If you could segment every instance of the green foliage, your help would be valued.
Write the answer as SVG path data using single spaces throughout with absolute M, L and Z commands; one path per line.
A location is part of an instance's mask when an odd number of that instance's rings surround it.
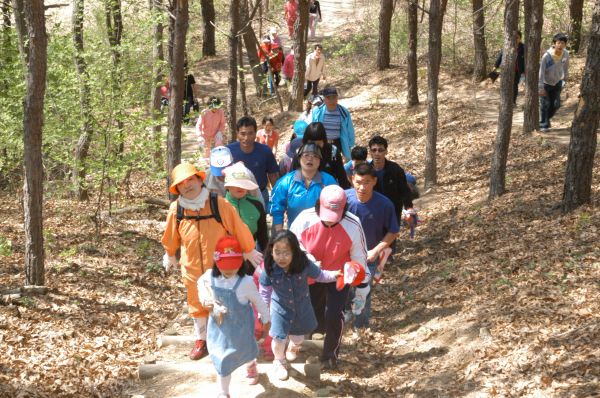
M 154 262 L 150 262 L 146 264 L 145 271 L 148 273 L 153 273 L 158 274 L 160 273 L 162 269 L 162 265 L 160 263 Z
M 11 256 L 12 254 L 12 242 L 3 236 L 0 236 L 0 256 Z

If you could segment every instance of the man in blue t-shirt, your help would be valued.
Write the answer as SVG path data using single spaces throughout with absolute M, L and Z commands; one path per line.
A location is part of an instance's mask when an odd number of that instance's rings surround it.
M 346 190 L 348 210 L 360 219 L 365 235 L 367 246 L 367 260 L 371 275 L 375 275 L 379 258 L 383 251 L 394 242 L 399 232 L 398 218 L 395 211 L 394 205 L 388 198 L 374 190 L 377 183 L 376 171 L 370 163 L 361 163 L 355 167 L 352 179 L 354 188 Z M 354 328 L 368 328 L 371 305 L 371 292 L 366 297 L 365 306 L 361 314 L 356 317 L 353 324 Z
M 248 116 L 244 116 L 237 121 L 237 135 L 238 141 L 227 145 L 230 151 L 234 162 L 242 161 L 246 167 L 252 171 L 263 197 L 265 205 L 269 200 L 269 195 L 267 185 L 270 181 L 272 187 L 274 186 L 279 176 L 279 168 L 271 149 L 266 145 L 256 142 L 257 124 L 255 119 Z

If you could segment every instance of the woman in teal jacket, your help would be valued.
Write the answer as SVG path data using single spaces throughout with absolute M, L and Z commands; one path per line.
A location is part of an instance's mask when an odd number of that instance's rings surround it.
M 320 122 L 324 124 L 327 132 L 327 137 L 329 142 L 334 144 L 341 149 L 346 161 L 351 159 L 351 150 L 355 145 L 355 132 L 349 110 L 343 106 L 338 104 L 338 94 L 336 88 L 332 87 L 328 87 L 323 90 L 323 94 L 325 98 L 324 104 L 320 106 L 312 111 L 312 122 Z M 326 110 L 329 115 L 333 116 L 333 118 L 326 120 Z M 339 127 L 339 138 L 335 138 L 331 139 L 332 135 L 337 135 Z M 335 126 L 335 132 L 329 128 L 329 126 Z M 335 119 L 339 117 L 337 121 Z

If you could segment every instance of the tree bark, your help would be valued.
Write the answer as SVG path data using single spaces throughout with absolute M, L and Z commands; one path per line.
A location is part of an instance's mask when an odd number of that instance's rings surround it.
M 157 19 L 153 29 L 153 84 L 151 92 L 151 110 L 153 118 L 153 135 L 155 151 L 155 160 L 157 168 L 163 167 L 163 157 L 161 147 L 162 138 L 161 131 L 162 127 L 160 121 L 162 119 L 160 113 L 162 93 L 160 89 L 164 83 L 164 60 L 163 37 L 164 28 L 162 20 L 162 12 L 163 0 L 149 0 L 149 6 L 151 14 Z
M 117 133 L 114 140 L 116 144 L 117 153 L 122 154 L 124 150 L 124 135 L 123 110 L 121 104 L 121 98 L 122 94 L 121 85 L 122 78 L 120 69 L 121 51 L 121 41 L 123 29 L 121 7 L 121 0 L 105 0 L 105 19 L 108 38 L 111 50 L 112 68 L 111 72 L 112 92 L 112 99 L 115 104 L 115 119 L 117 126 Z
M 250 113 L 248 106 L 246 94 L 245 72 L 244 68 L 243 55 L 242 45 L 238 42 L 237 48 L 238 64 L 239 62 L 238 68 L 240 95 L 243 115 L 247 117 Z
M 525 24 L 525 72 L 527 77 L 525 81 L 524 110 L 523 134 L 529 134 L 533 131 L 539 128 L 539 97 L 538 80 L 540 61 L 541 36 L 543 21 L 543 14 L 544 0 L 524 0 Z
M 307 40 L 309 12 L 309 0 L 299 0 L 298 18 L 294 27 L 296 39 L 294 43 L 294 75 L 292 81 L 292 88 L 288 103 L 288 110 L 300 112 L 303 110 L 305 71 L 306 72 L 305 62 L 307 50 Z
M 383 70 L 390 67 L 390 39 L 391 25 L 394 8 L 394 0 L 380 0 L 379 27 L 379 34 L 377 56 L 377 70 Z
M 570 0 L 569 5 L 569 9 L 571 22 L 569 31 L 570 33 L 569 38 L 569 42 L 571 49 L 574 53 L 578 53 L 579 51 L 581 40 L 581 31 L 583 15 L 583 8 L 584 0 Z
M 228 87 L 227 108 L 228 106 L 227 118 L 227 122 L 232 142 L 236 141 L 237 135 L 236 125 L 237 123 L 237 57 L 238 35 L 240 28 L 240 0 L 231 0 L 229 12 L 230 24 L 230 28 L 228 40 L 229 46 L 229 66 Z
M 75 149 L 73 175 L 73 185 L 77 199 L 81 201 L 89 200 L 89 195 L 86 183 L 87 168 L 86 164 L 92 133 L 92 126 L 90 97 L 89 76 L 87 69 L 87 64 L 84 57 L 84 31 L 83 27 L 84 17 L 84 0 L 74 0 L 72 14 L 74 53 L 74 61 L 79 78 L 80 98 L 80 115 L 82 122 L 81 131 L 78 142 Z
M 215 24 L 216 15 L 214 3 L 214 0 L 201 0 L 201 4 L 203 23 L 203 40 L 202 51 L 203 57 L 212 56 L 216 55 L 215 33 L 215 29 L 211 22 Z
M 173 44 L 170 80 L 171 85 L 168 122 L 167 145 L 167 192 L 171 182 L 171 172 L 173 168 L 181 162 L 181 132 L 183 113 L 183 100 L 185 88 L 184 77 L 184 58 L 186 46 L 186 37 L 189 24 L 189 7 L 188 0 L 176 0 L 174 4 L 173 14 L 175 18 L 173 32 Z M 174 199 L 175 195 L 169 194 L 170 199 Z
M 600 92 L 598 88 L 600 84 L 600 0 L 596 0 L 593 11 L 589 42 L 584 73 L 582 80 L 579 100 L 571 128 L 571 135 L 563 195 L 562 210 L 568 212 L 583 204 L 591 202 L 591 190 L 594 160 L 597 144 L 597 131 L 600 120 Z
M 490 185 L 489 198 L 493 199 L 498 197 L 505 193 L 505 182 L 506 168 L 510 138 L 512 128 L 513 106 L 513 86 L 515 75 L 514 73 L 517 55 L 515 49 L 517 45 L 517 37 L 519 10 L 519 0 L 505 0 L 504 29 L 504 41 L 502 62 L 501 97 L 500 111 L 498 118 L 498 125 L 490 173 Z
M 262 96 L 266 91 L 265 77 L 260 66 L 260 60 L 257 54 L 258 47 L 259 48 L 255 33 L 251 24 L 248 24 L 249 16 L 248 3 L 243 2 L 240 12 L 240 19 L 243 25 L 246 26 L 242 34 L 243 41 L 245 46 L 249 64 L 251 69 L 256 90 L 257 96 Z
M 475 56 L 474 63 L 473 80 L 477 82 L 483 81 L 487 76 L 487 68 L 488 58 L 485 37 L 485 15 L 483 3 L 483 0 L 473 0 L 472 4 L 473 12 L 473 32 Z
M 429 15 L 429 29 L 428 50 L 429 54 L 428 73 L 428 119 L 426 137 L 425 189 L 431 188 L 437 184 L 437 143 L 438 121 L 438 104 L 437 95 L 439 84 L 439 73 L 441 61 L 441 37 L 443 18 L 447 2 L 447 0 L 430 0 Z
M 419 104 L 418 89 L 418 60 L 417 55 L 418 33 L 418 7 L 417 0 L 409 0 L 408 3 L 407 15 L 408 23 L 408 44 L 407 65 L 408 69 L 407 78 L 407 102 L 408 106 L 414 106 Z
M 17 32 L 19 36 L 19 51 L 22 57 L 25 66 L 27 66 L 29 62 L 29 40 L 21 40 L 21 38 L 27 38 L 28 34 L 27 27 L 25 19 L 24 10 L 24 5 L 23 0 L 13 0 L 13 10 L 15 21 L 15 25 Z
M 25 240 L 25 267 L 26 285 L 36 285 L 41 286 L 45 284 L 43 233 L 43 183 L 42 140 L 44 101 L 46 85 L 47 59 L 47 37 L 45 29 L 45 20 L 43 0 L 13 0 L 15 15 L 20 15 L 16 19 L 23 23 L 18 30 L 21 49 L 27 49 L 28 53 L 21 53 L 27 67 L 26 78 L 26 93 L 24 103 L 23 131 L 24 135 L 24 182 L 23 197 Z

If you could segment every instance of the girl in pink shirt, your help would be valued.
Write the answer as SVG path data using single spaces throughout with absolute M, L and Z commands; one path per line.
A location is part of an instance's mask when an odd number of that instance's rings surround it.
M 196 131 L 200 147 L 204 147 L 205 158 L 209 158 L 211 149 L 215 146 L 219 146 L 223 145 L 224 139 L 225 123 L 226 125 L 224 112 L 221 108 L 222 104 L 221 100 L 217 97 L 211 97 L 209 100 L 207 109 L 203 110 L 196 124 Z

